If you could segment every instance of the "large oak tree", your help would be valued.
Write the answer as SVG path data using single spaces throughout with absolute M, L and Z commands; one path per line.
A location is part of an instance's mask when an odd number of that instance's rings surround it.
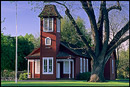
M 98 22 L 96 22 L 95 14 L 94 13 L 93 6 L 91 1 L 80 1 L 82 5 L 82 7 L 86 13 L 88 15 L 91 26 L 91 30 L 93 35 L 94 43 L 94 50 L 90 47 L 87 40 L 82 34 L 82 33 L 76 23 L 73 17 L 70 12 L 70 11 L 66 5 L 60 2 L 56 1 L 56 3 L 61 5 L 65 7 L 66 8 L 65 13 L 72 23 L 75 28 L 77 32 L 76 32 L 79 36 L 84 44 L 85 44 L 85 48 L 91 57 L 92 59 L 92 63 L 91 61 L 92 68 L 91 73 L 90 82 L 101 82 L 105 81 L 104 74 L 104 68 L 106 63 L 109 59 L 111 55 L 111 54 L 120 44 L 128 39 L 129 39 L 129 35 L 122 38 L 122 37 L 129 29 L 129 21 L 122 27 L 120 31 L 117 32 L 113 39 L 109 42 L 110 32 L 109 23 L 109 18 L 108 13 L 112 10 L 114 9 L 122 11 L 119 1 L 117 1 L 117 5 L 114 5 L 108 8 L 107 9 L 106 2 L 107 1 L 101 1 L 99 15 Z

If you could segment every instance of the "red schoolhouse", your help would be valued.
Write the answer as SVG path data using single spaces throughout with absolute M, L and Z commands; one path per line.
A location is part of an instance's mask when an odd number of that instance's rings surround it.
M 33 50 L 29 55 L 25 57 L 27 59 L 28 63 L 28 78 L 38 78 L 42 80 L 54 80 L 62 78 L 67 78 L 76 79 L 76 76 L 80 73 L 87 72 L 91 72 L 91 59 L 89 55 L 87 54 L 83 54 L 82 52 L 83 50 L 76 49 L 76 50 L 73 49 L 69 47 L 70 45 L 73 47 L 75 47 L 75 45 L 64 42 L 61 42 L 60 39 L 61 18 L 62 18 L 60 14 L 58 12 L 55 5 L 45 5 L 44 9 L 43 10 L 40 14 L 39 16 L 40 18 L 40 47 L 36 49 Z M 116 77 L 116 70 L 115 66 L 116 62 L 116 56 L 114 52 L 113 52 L 105 67 L 104 72 L 105 79 L 114 80 Z M 30 72 L 30 76 L 29 74 Z

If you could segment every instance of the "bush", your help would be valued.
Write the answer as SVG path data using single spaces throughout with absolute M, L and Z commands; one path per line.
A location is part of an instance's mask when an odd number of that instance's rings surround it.
M 83 73 L 79 73 L 81 74 L 77 75 L 77 80 L 85 80 L 89 81 L 91 73 L 89 72 L 85 72 Z
M 14 79 L 15 75 L 15 72 L 13 71 L 8 70 L 5 70 L 1 71 L 1 76 L 4 77 L 13 77 Z
M 22 73 L 24 74 L 21 73 L 19 77 L 19 80 L 27 80 L 28 74 L 29 73 Z

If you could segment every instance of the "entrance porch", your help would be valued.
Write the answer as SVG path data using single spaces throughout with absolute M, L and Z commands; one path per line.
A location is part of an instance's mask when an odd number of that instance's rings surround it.
M 28 78 L 40 78 L 40 59 L 28 59 L 28 65 L 27 70 L 28 74 Z M 29 75 L 29 73 L 30 73 L 30 74 Z
M 56 59 L 56 78 L 58 79 L 62 78 L 63 79 L 67 79 L 67 78 L 71 79 L 74 78 L 74 60 L 72 59 Z

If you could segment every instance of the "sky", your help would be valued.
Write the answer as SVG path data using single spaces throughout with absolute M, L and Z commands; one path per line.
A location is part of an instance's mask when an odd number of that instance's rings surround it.
M 20 35 L 24 36 L 26 33 L 35 35 L 36 34 L 40 32 L 40 18 L 37 16 L 40 14 L 41 10 L 38 9 L 34 12 L 35 11 L 30 9 L 33 7 L 33 6 L 27 3 L 29 2 L 26 1 L 18 1 L 17 4 L 17 33 L 18 37 Z M 15 2 L 6 1 L 2 1 L 1 4 L 1 21 L 3 21 L 5 17 L 5 21 L 1 24 L 3 26 L 1 27 L 4 34 L 7 35 L 15 36 L 16 34 L 16 6 Z M 66 9 L 62 8 L 62 10 L 59 8 L 61 7 L 57 8 L 62 17 L 66 15 L 65 14 L 64 11 L 61 11 Z M 83 13 L 81 12 L 80 12 L 76 14 L 76 15 L 80 15 Z M 3 31 L 4 26 L 5 28 Z M 56 5 L 57 7 L 59 6 L 57 5 Z M 75 14 L 74 16 L 75 17 Z
M 30 9 L 34 6 L 33 4 L 33 6 L 29 4 L 28 5 L 28 1 L 18 1 L 17 4 L 18 8 L 17 6 L 17 33 L 18 37 L 20 35 L 24 36 L 26 33 L 35 35 L 36 34 L 40 32 L 40 18 L 37 16 L 40 14 L 41 10 L 38 9 L 34 12 L 35 11 Z M 15 2 L 5 1 L 1 1 L 1 21 L 3 21 L 5 17 L 5 21 L 1 24 L 1 29 L 4 34 L 7 35 L 15 36 L 16 34 L 16 9 Z M 71 7 L 67 6 L 70 8 L 70 11 L 75 19 L 78 15 L 79 16 L 84 20 L 86 29 L 90 29 L 90 25 L 89 20 L 87 16 L 87 15 L 83 9 L 81 9 L 82 7 L 80 2 L 78 1 L 73 2 L 75 3 L 68 2 L 68 4 L 71 4 Z M 65 8 L 61 7 L 63 6 L 56 5 L 57 9 L 63 18 L 64 15 L 65 17 Z M 94 10 L 96 14 L 96 18 L 98 18 L 99 10 L 99 9 L 95 7 L 98 7 L 99 6 L 99 2 L 96 2 L 96 5 L 94 2 L 95 9 Z M 129 2 L 125 2 L 125 4 L 129 6 Z M 41 5 L 39 5 L 43 8 L 44 7 L 41 2 Z M 125 13 L 129 15 L 129 11 L 125 10 L 128 11 Z M 5 28 L 3 31 L 4 26 Z M 36 5 L 35 2 L 34 4 Z M 54 4 L 53 2 L 52 4 Z

